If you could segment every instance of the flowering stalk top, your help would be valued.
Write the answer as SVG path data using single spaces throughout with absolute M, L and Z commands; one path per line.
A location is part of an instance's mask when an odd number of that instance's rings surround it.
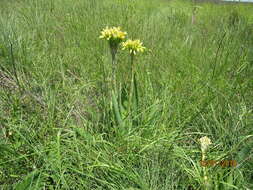
M 101 35 L 98 37 L 101 39 L 105 39 L 109 41 L 114 41 L 118 43 L 119 43 L 125 39 L 127 34 L 126 32 L 121 31 L 121 28 L 119 27 L 113 27 L 111 28 L 107 27 L 101 31 Z
M 199 139 L 201 145 L 201 149 L 203 153 L 205 153 L 208 147 L 208 146 L 212 144 L 210 139 L 206 136 L 203 137 Z
M 126 50 L 124 49 L 129 50 L 130 54 L 132 54 L 136 55 L 137 52 L 144 52 L 145 49 L 147 49 L 143 46 L 141 41 L 139 40 L 127 40 L 127 41 L 122 43 L 122 49 L 124 50 Z

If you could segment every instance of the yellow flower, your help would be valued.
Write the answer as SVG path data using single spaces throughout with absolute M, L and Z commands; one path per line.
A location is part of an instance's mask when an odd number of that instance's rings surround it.
M 212 144 L 210 139 L 206 136 L 204 137 L 203 137 L 199 139 L 201 146 L 201 148 L 202 152 L 206 152 L 206 151 L 208 147 L 208 146 Z
M 127 33 L 122 31 L 120 27 L 113 27 L 111 28 L 107 27 L 101 31 L 101 35 L 98 37 L 101 39 L 105 39 L 109 41 L 117 41 L 119 43 L 126 38 Z
M 138 52 L 144 52 L 145 48 L 146 49 L 142 44 L 143 43 L 139 41 L 141 40 L 127 40 L 127 41 L 122 43 L 122 49 L 124 50 L 126 49 L 130 51 L 130 54 L 134 54 L 134 55 Z

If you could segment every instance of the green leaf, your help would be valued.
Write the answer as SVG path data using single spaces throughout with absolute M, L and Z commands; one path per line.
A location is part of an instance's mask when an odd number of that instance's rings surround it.
M 252 149 L 252 145 L 249 145 L 244 147 L 239 151 L 238 156 L 238 162 L 242 161 L 246 159 L 250 156 L 250 153 Z
M 139 103 L 138 90 L 136 76 L 134 73 L 134 82 L 133 91 L 134 89 L 133 94 L 133 105 L 132 103 L 133 107 L 133 112 L 135 116 L 135 118 L 138 114 L 139 107 Z M 133 120 L 133 124 L 136 126 L 138 125 L 138 121 L 137 118 L 136 118 Z
M 37 190 L 39 189 L 40 177 L 40 171 L 39 173 L 36 169 L 36 171 L 34 171 L 27 175 L 24 179 L 24 180 L 17 184 L 14 188 L 14 190 Z
M 115 115 L 116 121 L 120 126 L 123 122 L 122 119 L 120 112 L 119 106 L 116 98 L 115 95 L 114 91 L 112 91 L 112 96 L 113 110 Z
M 7 145 L 5 144 L 0 144 L 0 155 L 3 156 L 7 153 L 12 154 L 14 154 L 13 150 Z
M 233 172 L 231 172 L 228 177 L 227 180 L 228 187 L 229 185 L 230 187 L 234 185 L 233 180 L 234 182 L 233 177 Z

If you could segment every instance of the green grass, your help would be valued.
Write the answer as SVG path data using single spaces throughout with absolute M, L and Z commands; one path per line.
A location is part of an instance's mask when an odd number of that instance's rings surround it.
M 236 160 L 238 164 L 235 168 L 218 166 L 207 168 L 212 189 L 220 190 L 227 189 L 253 189 L 253 161 L 252 156 L 253 136 L 253 7 L 249 4 L 218 4 L 202 3 L 198 5 L 195 24 L 192 24 L 192 11 L 194 5 L 186 1 L 144 0 L 16 0 L 1 0 L 0 5 L 0 190 L 72 189 L 131 190 L 205 189 L 203 177 L 203 169 L 200 165 L 201 153 L 198 139 L 203 136 L 208 136 L 213 143 L 208 153 L 208 160 Z M 110 106 L 107 87 L 110 76 L 111 64 L 110 52 L 107 43 L 99 39 L 100 31 L 107 26 L 120 26 L 128 33 L 128 37 L 140 39 L 150 51 L 136 56 L 137 84 L 139 104 L 137 113 L 132 117 L 123 114 L 124 125 L 117 125 Z M 117 81 L 121 86 L 123 106 L 127 106 L 131 77 L 130 57 L 127 52 L 120 51 L 117 56 L 118 67 L 117 72 Z M 132 122 L 133 117 L 138 123 Z

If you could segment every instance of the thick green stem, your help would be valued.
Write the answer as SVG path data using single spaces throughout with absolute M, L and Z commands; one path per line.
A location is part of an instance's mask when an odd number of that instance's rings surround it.
M 134 72 L 135 74 L 134 65 L 134 54 L 130 54 L 131 60 L 131 82 L 130 86 L 129 101 L 129 114 L 130 114 L 132 106 L 133 89 L 134 87 Z
M 134 79 L 135 70 L 134 69 L 134 56 L 132 53 L 131 56 L 131 95 L 134 95 L 132 93 L 133 93 Z
M 116 55 L 114 55 L 112 61 L 112 85 L 113 85 L 112 89 L 115 90 L 116 93 Z
M 208 190 L 209 188 L 208 176 L 206 167 L 204 166 L 203 170 L 204 176 L 204 182 L 205 190 Z M 206 153 L 204 150 L 202 153 L 202 162 L 205 162 L 206 157 Z
M 115 90 L 116 92 L 116 63 L 117 65 L 116 60 L 116 52 L 115 48 L 113 48 L 111 49 L 112 61 L 112 77 L 111 75 L 112 83 L 112 90 Z
M 116 69 L 117 65 L 116 61 L 116 57 L 118 46 L 114 45 L 116 46 L 111 45 L 113 46 L 110 46 L 111 50 L 112 61 L 112 65 L 111 86 L 110 92 L 111 96 L 111 107 L 113 111 L 115 116 L 116 124 L 121 125 L 122 123 L 122 118 L 120 112 L 120 110 L 118 100 L 118 95 L 116 79 Z

